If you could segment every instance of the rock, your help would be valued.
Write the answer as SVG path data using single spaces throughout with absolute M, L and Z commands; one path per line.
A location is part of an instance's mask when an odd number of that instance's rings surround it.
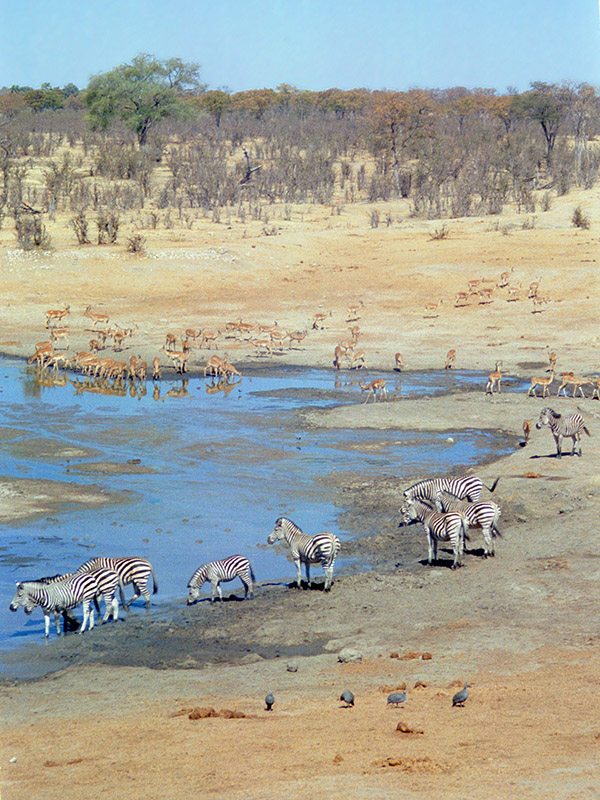
M 414 729 L 409 726 L 404 722 L 401 721 L 397 724 L 396 731 L 408 734 L 423 735 L 423 730 L 419 729 Z
M 298 671 L 298 666 L 295 662 L 291 662 L 286 665 L 286 670 L 289 672 L 294 673 Z
M 240 665 L 246 665 L 259 662 L 265 660 L 257 653 L 248 653 L 239 660 Z
M 357 650 L 353 648 L 348 647 L 344 647 L 338 654 L 337 661 L 343 663 L 353 663 L 362 661 L 362 653 Z

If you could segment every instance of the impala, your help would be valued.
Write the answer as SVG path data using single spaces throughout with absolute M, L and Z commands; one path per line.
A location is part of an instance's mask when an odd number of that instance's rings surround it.
M 380 399 L 387 395 L 386 385 L 386 381 L 380 378 L 373 381 L 368 384 L 359 383 L 361 390 L 368 392 L 366 400 L 363 402 L 367 403 L 372 394 L 374 398 L 375 403 L 379 394 Z
M 95 314 L 91 312 L 91 305 L 88 305 L 83 313 L 87 317 L 93 322 L 94 326 L 98 323 L 102 324 L 107 325 L 109 321 L 108 315 L 102 314 Z
M 450 349 L 447 354 L 446 359 L 445 370 L 453 368 L 455 364 L 456 357 L 456 353 L 455 349 Z
M 70 314 L 70 307 L 68 304 L 64 309 L 60 310 L 49 310 L 45 312 L 46 320 L 46 328 L 50 328 L 50 321 L 55 321 L 60 322 L 66 316 Z
M 528 390 L 527 396 L 530 396 L 533 391 L 533 396 L 538 397 L 536 389 L 538 385 L 543 387 L 542 394 L 542 398 L 546 397 L 549 393 L 549 388 L 554 379 L 554 369 L 549 369 L 549 377 L 535 377 L 531 379 L 531 385 Z
M 502 361 L 497 361 L 495 365 L 495 371 L 488 375 L 489 378 L 486 387 L 486 394 L 488 393 L 493 394 L 494 386 L 497 386 L 498 393 L 502 392 L 501 391 L 501 385 L 502 373 L 500 368 L 502 365 Z

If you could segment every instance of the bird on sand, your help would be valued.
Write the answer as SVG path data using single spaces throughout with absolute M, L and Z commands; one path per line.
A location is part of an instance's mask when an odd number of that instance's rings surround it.
M 465 683 L 464 688 L 455 694 L 452 699 L 452 706 L 463 706 L 469 695 L 468 690 L 468 683 Z
M 269 692 L 265 698 L 266 709 L 264 710 L 271 711 L 272 707 L 274 703 L 274 696 L 272 692 Z
M 405 702 L 407 696 L 405 691 L 403 692 L 394 692 L 389 695 L 387 699 L 387 705 L 392 705 L 397 708 L 400 705 Z
M 346 690 L 341 694 L 340 699 L 341 701 L 346 704 L 344 707 L 347 708 L 354 706 L 354 696 L 352 692 L 348 690 Z

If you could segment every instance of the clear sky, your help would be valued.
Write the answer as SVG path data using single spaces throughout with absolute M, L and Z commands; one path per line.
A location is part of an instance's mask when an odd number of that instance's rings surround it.
M 235 91 L 276 86 L 283 83 L 310 90 L 365 87 L 371 89 L 444 88 L 454 86 L 527 89 L 531 81 L 559 82 L 569 80 L 600 86 L 600 32 L 598 0 L 359 0 L 96 0 L 0 0 L 0 86 L 74 83 L 83 89 L 91 76 L 131 60 L 137 53 L 146 52 L 161 58 L 178 57 L 201 65 L 201 80 L 212 88 L 222 87 Z

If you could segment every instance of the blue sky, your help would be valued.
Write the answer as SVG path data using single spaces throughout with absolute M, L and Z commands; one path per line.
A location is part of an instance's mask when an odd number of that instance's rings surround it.
M 235 91 L 289 84 L 309 90 L 364 87 L 374 89 L 442 88 L 455 86 L 527 89 L 531 81 L 575 81 L 600 86 L 600 30 L 598 0 L 357 0 L 170 0 L 4 0 L 0 13 L 0 85 L 39 85 L 45 81 L 61 86 L 69 82 L 85 88 L 90 76 L 131 60 L 139 52 L 151 53 L 160 58 L 176 57 L 201 64 L 201 80 L 211 88 L 224 87 Z

